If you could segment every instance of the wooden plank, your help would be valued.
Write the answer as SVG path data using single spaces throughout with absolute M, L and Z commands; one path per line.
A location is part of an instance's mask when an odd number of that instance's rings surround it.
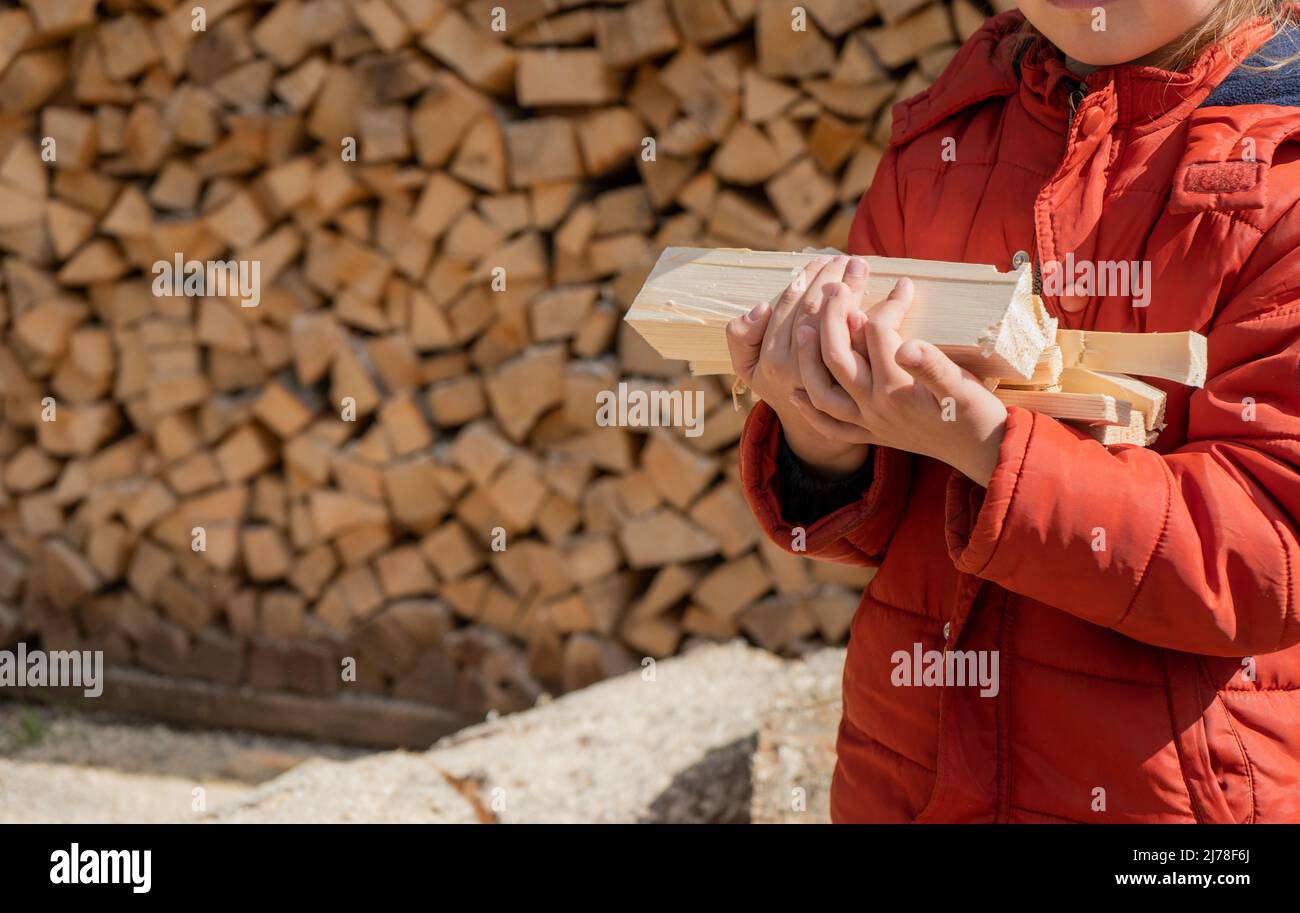
M 1063 392 L 1076 393 L 1103 394 L 1128 402 L 1145 416 L 1147 431 L 1156 431 L 1163 428 L 1167 396 L 1163 390 L 1127 375 L 1104 373 L 1082 368 L 1069 368 L 1062 371 L 1060 379 L 1060 387 Z
M 871 305 L 887 296 L 900 276 L 909 276 L 915 284 L 915 298 L 901 329 L 905 336 L 930 341 L 979 377 L 1030 378 L 1057 325 L 1032 293 L 1029 272 L 1000 273 L 992 266 L 866 257 L 870 270 L 865 303 Z M 725 323 L 764 302 L 773 303 L 815 254 L 669 248 L 661 256 L 625 318 L 663 357 L 691 361 L 710 369 L 728 362 Z
M 1147 430 L 1147 419 L 1140 410 L 1134 409 L 1127 424 L 1087 425 L 1083 428 L 1084 432 L 1105 446 L 1129 445 L 1143 447 L 1152 443 L 1157 433 Z
M 1011 390 L 1000 388 L 993 392 L 1005 405 L 1021 407 L 1060 419 L 1095 424 L 1117 425 L 1128 426 L 1133 408 L 1128 402 L 1117 400 L 1112 396 L 1088 393 L 1062 393 L 1026 390 Z
M 1057 336 L 1066 368 L 1084 368 L 1097 371 L 1156 377 L 1195 387 L 1203 387 L 1206 378 L 1207 356 L 1207 340 L 1197 332 L 1123 333 L 1077 330 L 1061 330 Z

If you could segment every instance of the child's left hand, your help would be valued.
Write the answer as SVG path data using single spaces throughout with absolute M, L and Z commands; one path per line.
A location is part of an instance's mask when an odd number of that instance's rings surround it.
M 912 298 L 912 282 L 903 278 L 889 296 L 864 315 L 861 310 L 861 295 L 842 283 L 826 287 L 827 298 L 816 314 L 806 314 L 794 332 L 804 393 L 796 391 L 792 400 L 806 420 L 828 438 L 853 443 L 868 443 L 905 450 L 938 459 L 950 465 L 981 486 L 988 485 L 997 461 L 1007 415 L 1004 405 L 976 377 L 953 362 L 931 343 L 903 339 L 898 331 Z

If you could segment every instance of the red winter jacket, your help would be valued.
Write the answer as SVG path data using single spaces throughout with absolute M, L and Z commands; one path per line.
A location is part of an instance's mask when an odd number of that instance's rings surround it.
M 850 252 L 1011 266 L 1018 250 L 1037 260 L 1150 261 L 1154 285 L 1148 307 L 1124 297 L 1092 298 L 1073 311 L 1044 298 L 1062 327 L 1134 332 L 1194 329 L 1208 336 L 1209 372 L 1204 390 L 1157 382 L 1168 394 L 1168 426 L 1153 448 L 1105 447 L 1051 418 L 1011 407 L 995 473 L 986 491 L 939 462 L 888 449 L 874 452 L 874 477 L 861 499 L 806 526 L 807 555 L 823 560 L 878 567 L 850 628 L 832 815 L 839 822 L 1300 822 L 1300 474 L 1300 91 L 1298 68 L 1263 74 L 1237 64 L 1273 35 L 1264 25 L 1238 35 L 1231 48 L 1209 50 L 1183 74 L 1129 64 L 1093 72 L 1072 121 L 1069 96 L 1079 83 L 1052 49 L 1037 44 L 1016 61 L 1011 34 L 1023 20 L 1014 12 L 994 18 L 965 45 L 933 88 L 895 108 L 892 142 L 854 224 Z M 772 540 L 790 549 L 792 524 L 781 514 L 775 413 L 761 404 L 750 417 L 742 444 L 742 478 L 753 510 Z M 982 697 L 979 687 L 895 687 L 893 654 L 922 650 L 998 651 L 1000 683 L 996 696 Z M 1274 58 L 1296 47 L 1285 33 L 1263 48 Z

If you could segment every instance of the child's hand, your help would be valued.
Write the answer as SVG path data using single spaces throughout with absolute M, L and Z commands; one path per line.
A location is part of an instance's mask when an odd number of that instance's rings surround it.
M 844 280 L 848 257 L 823 257 L 809 263 L 772 308 L 765 303 L 728 323 L 727 336 L 732 362 L 739 378 L 776 411 L 780 419 L 787 445 L 804 462 L 828 476 L 847 476 L 860 468 L 868 457 L 869 449 L 865 443 L 826 436 L 810 423 L 793 401 L 794 392 L 802 390 L 798 359 L 793 347 L 793 336 L 796 322 L 808 321 L 815 326 L 817 312 L 825 290 Z M 855 285 L 862 280 L 847 277 Z
M 801 323 L 795 330 L 795 345 L 803 391 L 793 391 L 791 399 L 806 423 L 827 439 L 850 443 L 870 443 L 909 451 L 942 460 L 985 487 L 995 467 L 1006 421 L 1006 408 L 980 381 L 927 342 L 901 339 L 899 328 L 912 299 L 912 282 L 906 278 L 865 317 L 861 314 L 861 293 L 843 284 L 831 286 L 815 326 Z

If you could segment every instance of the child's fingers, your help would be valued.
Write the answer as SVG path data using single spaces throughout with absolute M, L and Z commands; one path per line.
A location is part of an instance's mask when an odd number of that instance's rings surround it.
M 903 341 L 899 331 L 904 316 L 912 301 L 913 285 L 909 278 L 900 279 L 888 296 L 876 305 L 869 313 L 863 332 L 868 353 L 868 360 L 872 368 L 873 390 L 877 393 L 889 392 L 911 384 L 911 378 L 896 362 L 895 353 Z
M 960 403 L 968 399 L 972 390 L 970 383 L 979 383 L 936 347 L 930 343 L 919 340 L 909 340 L 901 344 L 896 353 L 896 362 L 939 402 L 950 396 Z
M 849 258 L 842 256 L 837 256 L 825 264 L 813 281 L 812 285 L 806 293 L 794 319 L 793 331 L 796 335 L 802 326 L 816 327 L 818 323 L 829 293 L 842 280 Z M 793 341 L 797 344 L 797 337 L 793 337 Z
M 769 331 L 763 342 L 763 352 L 775 358 L 782 358 L 790 353 L 793 343 L 792 337 L 795 318 L 799 312 L 801 303 L 824 266 L 832 261 L 831 257 L 820 257 L 810 261 L 781 295 L 773 308 Z
M 839 420 L 850 421 L 860 416 L 860 411 L 852 397 L 844 390 L 838 386 L 824 363 L 821 351 L 819 336 L 813 327 L 801 326 L 796 329 L 798 358 L 801 379 L 808 398 L 817 409 Z
M 850 289 L 847 284 L 842 284 L 831 289 L 820 323 L 820 337 L 822 361 L 834 379 L 851 394 L 860 391 L 871 392 L 871 377 L 867 359 L 853 349 L 850 330 L 850 315 L 857 312 L 861 296 Z
M 824 265 L 822 269 L 814 280 L 812 290 L 805 296 L 803 312 L 805 316 L 817 317 L 830 289 L 843 280 L 850 258 L 843 256 L 836 256 Z
M 867 324 L 867 318 L 865 312 L 858 310 L 852 310 L 847 320 L 850 337 L 850 342 L 854 350 L 865 359 L 870 369 L 869 355 L 866 345 L 864 330 Z
M 851 347 L 865 359 L 869 358 L 863 333 L 867 318 L 864 304 L 868 288 L 870 269 L 865 257 L 853 257 L 846 268 L 844 282 L 853 292 L 855 297 L 849 316 L 848 325 Z
M 846 267 L 843 282 L 854 292 L 861 296 L 865 294 L 870 273 L 869 265 L 864 257 L 851 257 Z
M 743 316 L 734 319 L 728 323 L 726 332 L 727 342 L 733 368 L 741 381 L 749 385 L 758 362 L 766 330 L 772 315 L 771 307 L 766 303 L 762 303 Z
M 817 409 L 804 391 L 794 391 L 791 396 L 791 402 L 795 405 L 803 419 L 819 434 L 828 439 L 853 444 L 875 444 L 868 432 L 860 426 L 839 420 Z

